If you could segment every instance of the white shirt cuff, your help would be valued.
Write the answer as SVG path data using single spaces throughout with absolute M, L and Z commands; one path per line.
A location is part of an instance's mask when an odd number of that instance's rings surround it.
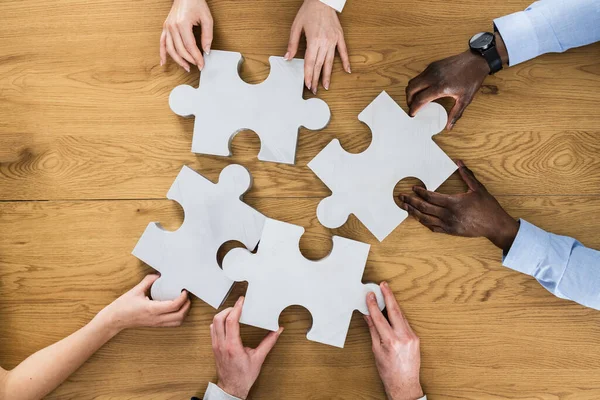
M 346 2 L 346 0 L 319 0 L 323 3 L 335 9 L 336 11 L 341 13 L 343 9 Z
M 208 387 L 202 400 L 242 400 L 237 397 L 230 395 L 224 391 L 219 387 L 211 382 L 210 381 Z

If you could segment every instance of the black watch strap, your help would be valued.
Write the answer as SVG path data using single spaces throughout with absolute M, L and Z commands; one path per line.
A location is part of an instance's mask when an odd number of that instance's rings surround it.
M 486 50 L 481 53 L 486 60 L 490 68 L 490 75 L 502 70 L 502 61 L 500 56 L 495 45 Z

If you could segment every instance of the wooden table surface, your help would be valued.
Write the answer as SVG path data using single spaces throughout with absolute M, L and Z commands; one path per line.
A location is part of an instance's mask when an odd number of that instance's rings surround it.
M 300 249 L 308 258 L 317 259 L 329 253 L 331 232 L 373 244 L 364 281 L 388 280 L 422 344 L 422 384 L 430 399 L 600 399 L 600 313 L 552 296 L 532 278 L 501 267 L 501 253 L 484 239 L 466 239 L 433 234 L 410 218 L 381 244 L 354 218 L 333 232 L 318 225 L 315 206 L 329 191 L 305 165 L 333 138 L 339 138 L 347 151 L 360 152 L 370 144 L 370 130 L 356 119 L 359 112 L 384 89 L 405 109 L 406 82 L 433 61 L 463 51 L 471 34 L 490 29 L 493 18 L 526 8 L 528 0 L 488 1 L 350 1 L 341 16 L 351 57 L 353 74 L 344 74 L 337 59 L 330 90 L 317 93 L 332 109 L 332 121 L 323 132 L 300 131 L 296 166 L 257 162 L 258 136 L 246 131 L 235 138 L 232 158 L 197 155 L 190 152 L 193 120 L 180 118 L 168 108 L 168 94 L 178 84 L 198 85 L 198 72 L 187 73 L 173 63 L 159 67 L 158 43 L 162 24 L 170 8 L 170 1 L 1 0 L 0 5 L 0 305 L 0 365 L 11 369 L 28 355 L 82 327 L 93 315 L 152 270 L 129 254 L 149 221 L 158 221 L 175 230 L 183 219 L 181 207 L 164 196 L 184 163 L 214 180 L 225 165 L 241 162 L 254 175 L 254 186 L 245 199 L 267 216 L 306 227 Z M 491 76 L 454 130 L 441 133 L 434 139 L 451 158 L 464 160 L 513 216 L 524 218 L 548 230 L 576 237 L 588 246 L 600 248 L 600 48 L 598 44 L 560 54 L 547 55 Z M 53 399 L 183 399 L 202 394 L 215 373 L 208 328 L 215 311 L 195 298 L 191 313 L 182 328 L 129 330 L 116 337 L 48 398 Z M 257 399 L 384 399 L 384 393 L 375 368 L 368 331 L 361 315 L 355 311 L 344 350 L 305 340 L 312 318 L 302 307 L 290 307 L 279 318 L 286 330 L 265 364 L 251 395 Z M 269 74 L 268 55 L 284 55 L 289 31 L 300 0 L 215 0 L 210 3 L 216 26 L 213 48 L 240 51 L 247 58 L 240 73 L 247 82 L 258 83 Z M 266 332 L 244 326 L 243 338 L 254 346 Z M 440 190 L 447 193 L 465 190 L 456 173 Z M 245 291 L 244 285 L 237 285 L 225 306 Z M 401 181 L 395 193 L 409 185 Z

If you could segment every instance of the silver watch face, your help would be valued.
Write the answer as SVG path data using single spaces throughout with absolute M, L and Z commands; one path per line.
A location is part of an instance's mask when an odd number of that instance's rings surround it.
M 494 35 L 488 32 L 484 32 L 474 35 L 470 40 L 470 47 L 474 49 L 481 50 L 486 50 L 492 43 L 494 39 Z

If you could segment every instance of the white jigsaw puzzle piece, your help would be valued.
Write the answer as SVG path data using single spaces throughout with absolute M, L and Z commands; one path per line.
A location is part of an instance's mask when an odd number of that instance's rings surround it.
M 161 273 L 161 277 L 153 284 L 151 291 L 152 298 L 156 300 L 170 300 L 178 297 L 184 288 L 215 308 L 220 306 L 230 291 L 233 281 L 226 276 L 217 261 L 217 251 L 223 243 L 233 240 L 241 242 L 249 249 L 254 249 L 260 240 L 265 219 L 263 215 L 243 202 L 240 197 L 251 187 L 251 174 L 241 165 L 229 165 L 221 171 L 218 184 L 214 184 L 187 166 L 183 167 L 167 194 L 167 198 L 178 202 L 184 210 L 184 221 L 180 228 L 173 232 L 165 230 L 159 223 L 150 222 L 135 248 L 132 254 Z
M 384 300 L 379 286 L 375 284 L 363 284 L 361 280 L 368 256 L 370 245 L 337 236 L 333 236 L 333 249 L 329 256 L 319 261 L 308 260 L 300 253 L 299 242 L 304 231 L 302 227 L 267 218 L 257 253 L 253 254 L 244 249 L 233 249 L 224 258 L 223 269 L 228 277 L 236 281 L 248 281 L 248 287 L 240 321 L 246 324 L 274 331 L 279 328 L 278 319 L 281 312 L 287 307 L 293 305 L 301 305 L 311 312 L 313 323 L 306 337 L 310 340 L 340 347 L 344 346 L 353 311 L 357 310 L 367 315 L 366 296 L 370 291 L 375 292 L 381 310 L 384 306 Z
M 171 93 L 169 100 L 171 109 L 178 115 L 186 117 L 194 115 L 196 117 L 192 144 L 192 152 L 230 157 L 230 143 L 237 132 L 246 129 L 252 130 L 260 137 L 261 147 L 258 158 L 267 161 L 294 164 L 298 133 L 301 126 L 311 130 L 320 130 L 328 124 L 330 117 L 330 109 L 323 100 L 315 98 L 307 100 L 303 99 L 304 76 L 304 64 L 302 59 L 294 59 L 287 61 L 280 57 L 269 57 L 271 69 L 268 78 L 262 83 L 254 85 L 244 82 L 239 76 L 238 70 L 243 60 L 241 53 L 213 50 L 205 58 L 205 65 L 200 75 L 199 89 L 186 85 L 177 86 Z
M 397 183 L 404 178 L 413 177 L 420 179 L 429 190 L 435 191 L 458 167 L 432 140 L 432 136 L 442 131 L 446 125 L 447 117 L 445 109 L 437 103 L 429 103 L 413 118 L 409 117 L 384 90 L 379 96 L 360 113 L 358 119 L 370 127 L 372 134 L 372 143 L 363 153 L 352 154 L 345 151 L 337 139 L 333 140 L 307 165 L 325 184 L 332 191 L 332 195 L 322 200 L 317 209 L 317 215 L 320 222 L 328 228 L 336 228 L 344 224 L 350 214 L 354 214 L 374 235 L 379 241 L 383 241 L 409 214 L 397 206 L 393 198 L 393 191 Z

